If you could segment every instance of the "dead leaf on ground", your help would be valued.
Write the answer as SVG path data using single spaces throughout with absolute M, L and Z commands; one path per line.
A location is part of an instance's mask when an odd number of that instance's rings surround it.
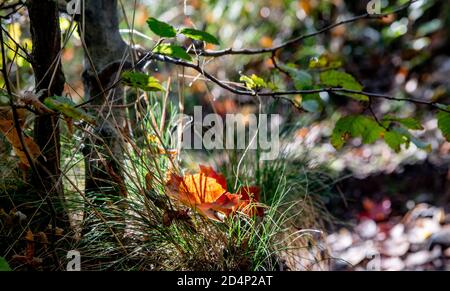
M 263 216 L 263 208 L 258 205 L 259 191 L 258 187 L 243 187 L 235 194 L 228 193 L 225 177 L 215 171 L 210 167 L 200 165 L 200 172 L 196 174 L 192 175 L 179 176 L 172 173 L 166 185 L 169 191 L 170 196 L 178 200 L 185 205 L 197 211 L 201 214 L 213 220 L 220 221 L 234 212 L 239 211 L 249 216 L 258 215 Z
M 7 140 L 12 146 L 21 163 L 30 168 L 30 164 L 27 158 L 25 151 L 26 150 L 29 154 L 32 160 L 34 160 L 38 158 L 40 154 L 40 150 L 38 145 L 34 141 L 32 138 L 27 136 L 22 132 L 23 142 L 25 146 L 25 149 L 22 145 L 19 134 L 17 132 L 16 128 L 12 119 L 4 119 L 4 116 L 0 115 L 0 130 L 6 138 Z

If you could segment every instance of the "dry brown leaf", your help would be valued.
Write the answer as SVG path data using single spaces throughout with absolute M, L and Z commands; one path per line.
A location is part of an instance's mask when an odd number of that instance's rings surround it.
M 32 261 L 33 260 L 35 251 L 34 236 L 31 230 L 28 230 L 25 236 L 25 240 L 27 241 L 26 253 L 26 257 L 28 261 Z
M 149 173 L 147 173 L 145 177 L 146 187 L 147 190 L 149 191 L 153 189 L 152 182 L 153 184 L 153 174 Z
M 43 114 L 49 114 L 54 113 L 53 111 L 46 106 L 39 100 L 39 96 L 30 91 L 26 91 L 20 98 L 23 103 L 27 105 L 30 105 L 34 107 L 38 113 Z
M 0 115 L 0 130 L 5 136 L 8 141 L 13 147 L 14 151 L 18 157 L 21 163 L 29 167 L 31 166 L 27 158 L 19 136 L 15 127 L 12 119 L 4 119 Z M 26 149 L 30 156 L 33 160 L 40 156 L 40 150 L 38 146 L 31 137 L 29 137 L 22 133 L 23 141 L 25 145 Z

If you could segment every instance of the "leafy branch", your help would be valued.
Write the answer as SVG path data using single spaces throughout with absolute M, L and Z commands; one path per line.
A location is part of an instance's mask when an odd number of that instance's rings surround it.
M 209 57 L 219 57 L 229 55 L 254 55 L 270 53 L 274 54 L 278 51 L 285 48 L 301 42 L 309 38 L 311 38 L 329 31 L 337 27 L 355 22 L 360 20 L 367 19 L 380 19 L 388 16 L 394 14 L 398 13 L 410 7 L 413 3 L 419 0 L 411 0 L 397 8 L 392 11 L 379 14 L 371 14 L 367 13 L 344 20 L 337 22 L 318 30 L 314 32 L 298 36 L 279 45 L 268 48 L 262 48 L 250 49 L 252 48 L 237 49 L 229 48 L 221 50 L 206 50 L 200 51 L 199 55 Z
M 312 33 L 302 35 L 270 48 L 248 49 L 235 50 L 231 48 L 220 50 L 204 50 L 202 45 L 199 49 L 196 45 L 187 49 L 170 43 L 166 43 L 166 38 L 173 38 L 180 34 L 197 41 L 218 44 L 218 39 L 206 32 L 188 28 L 176 29 L 171 25 L 151 17 L 147 22 L 152 32 L 159 36 L 159 40 L 153 49 L 144 53 L 144 55 L 134 66 L 130 66 L 132 70 L 139 70 L 151 61 L 155 61 L 192 69 L 201 74 L 204 78 L 231 93 L 242 96 L 267 97 L 287 101 L 297 109 L 316 112 L 323 106 L 319 93 L 331 93 L 348 96 L 358 101 L 368 102 L 368 108 L 372 117 L 349 118 L 336 125 L 336 130 L 342 132 L 334 135 L 335 144 L 343 144 L 349 134 L 355 136 L 364 135 L 368 132 L 371 138 L 365 140 L 372 141 L 372 137 L 385 138 L 386 142 L 397 152 L 402 144 L 409 145 L 409 141 L 414 139 L 408 132 L 396 128 L 390 129 L 399 121 L 379 120 L 372 107 L 373 99 L 383 99 L 398 102 L 407 102 L 427 106 L 442 113 L 438 114 L 440 127 L 443 131 L 445 137 L 448 137 L 447 127 L 444 123 L 448 118 L 450 111 L 448 106 L 436 102 L 410 98 L 400 98 L 385 94 L 364 91 L 363 86 L 351 75 L 341 71 L 335 70 L 336 66 L 328 64 L 328 60 L 319 59 L 311 68 L 321 68 L 325 69 L 320 75 L 320 84 L 314 86 L 312 76 L 306 71 L 301 71 L 277 62 L 276 56 L 278 51 L 299 43 L 306 39 L 322 34 L 339 26 L 355 22 L 362 19 L 380 19 L 389 15 L 401 12 L 418 0 L 413 0 L 389 12 L 374 15 L 367 13 L 345 20 L 334 23 Z M 256 55 L 269 53 L 275 69 L 284 74 L 294 81 L 295 90 L 279 91 L 275 85 L 255 75 L 241 77 L 242 86 L 221 80 L 207 71 L 201 61 L 201 57 L 211 57 L 215 58 L 228 55 Z M 150 88 L 159 89 L 157 81 L 146 75 L 138 76 L 136 72 L 127 77 L 139 78 L 130 82 L 143 90 Z M 122 78 L 107 89 L 112 89 L 120 82 L 131 83 Z M 94 96 L 89 100 L 77 106 L 82 106 L 90 102 L 98 96 Z M 355 122 L 366 127 L 363 131 Z M 196 62 L 191 56 L 196 54 Z M 354 126 L 354 131 L 350 128 Z
M 180 59 L 158 54 L 152 54 L 148 56 L 150 59 L 166 63 L 169 63 L 193 69 L 202 74 L 207 79 L 224 89 L 234 94 L 244 96 L 254 96 L 280 98 L 288 101 L 298 107 L 298 106 L 292 99 L 284 96 L 293 95 L 305 95 L 321 93 L 325 92 L 330 93 L 342 93 L 364 95 L 369 97 L 401 102 L 402 101 L 423 105 L 426 105 L 439 110 L 450 113 L 450 111 L 438 103 L 408 98 L 398 98 L 390 95 L 349 89 L 337 87 L 332 87 L 315 89 L 301 90 L 276 91 L 270 92 L 260 92 L 252 90 L 238 89 L 229 85 L 225 82 L 220 80 L 206 71 L 200 65 L 184 61 Z

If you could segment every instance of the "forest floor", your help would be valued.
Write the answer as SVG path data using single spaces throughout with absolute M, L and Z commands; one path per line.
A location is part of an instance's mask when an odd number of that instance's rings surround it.
M 341 222 L 341 226 L 337 228 L 327 236 L 326 241 L 330 254 L 334 258 L 332 268 L 338 270 L 450 270 L 450 220 L 448 190 L 449 173 L 446 167 L 441 168 L 435 165 L 426 162 L 404 167 L 402 173 L 382 174 L 371 176 L 360 180 L 352 178 L 345 182 L 342 190 L 346 199 L 340 207 L 333 207 L 341 212 L 334 211 Z
M 343 227 L 327 236 L 326 241 L 330 249 L 331 256 L 335 258 L 332 269 L 338 270 L 450 270 L 450 214 L 445 212 L 443 208 L 424 203 L 417 204 L 412 209 L 402 216 L 398 215 L 390 215 L 391 209 L 391 202 L 387 198 L 380 202 L 375 202 L 367 198 L 363 202 L 365 210 L 360 216 L 353 219 L 355 226 Z
M 291 269 L 376 270 L 450 270 L 450 177 L 449 164 L 450 143 L 439 143 L 440 147 L 428 155 L 414 147 L 396 154 L 383 143 L 345 149 L 341 152 L 334 151 L 326 144 L 318 146 L 327 128 L 327 122 L 298 130 L 294 142 L 288 145 L 287 149 L 303 149 L 308 152 L 311 159 L 316 165 L 324 164 L 326 159 L 332 162 L 330 168 L 339 173 L 339 177 L 344 177 L 336 184 L 335 191 L 342 193 L 325 201 L 328 210 L 335 219 L 320 244 L 328 250 L 329 266 L 309 267 L 296 265 Z M 2 183 L 10 187 L 17 179 L 17 171 L 2 171 L 0 175 Z M 431 140 L 436 139 L 434 126 L 422 133 Z M 4 169 L 14 163 L 14 159 L 1 159 Z M 80 172 L 73 175 L 80 176 Z
M 342 180 L 336 184 L 335 190 L 341 194 L 324 200 L 328 210 L 334 218 L 326 236 L 316 249 L 326 248 L 331 258 L 329 268 L 337 270 L 450 270 L 450 173 L 449 169 L 450 155 L 450 143 L 440 141 L 432 119 L 419 135 L 428 142 L 440 145 L 429 153 L 414 147 L 395 153 L 382 143 L 352 147 L 336 153 L 329 145 L 318 145 L 327 131 L 328 123 L 324 122 L 299 130 L 295 141 L 288 148 L 303 148 L 317 164 L 329 162 L 330 168 L 338 172 Z

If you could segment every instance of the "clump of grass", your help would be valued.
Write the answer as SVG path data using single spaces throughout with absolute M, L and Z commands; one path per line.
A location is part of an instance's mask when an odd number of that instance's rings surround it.
M 66 152 L 65 177 L 66 195 L 75 231 L 65 234 L 73 237 L 61 254 L 70 249 L 81 251 L 83 270 L 282 270 L 297 268 L 298 264 L 289 262 L 291 258 L 302 260 L 301 255 L 293 250 L 307 249 L 317 241 L 314 235 L 304 238 L 311 233 L 304 230 L 311 229 L 313 234 L 322 226 L 323 215 L 319 198 L 328 194 L 330 181 L 322 172 L 308 169 L 308 161 L 297 157 L 285 157 L 274 161 L 260 162 L 250 155 L 243 157 L 240 171 L 236 174 L 237 163 L 242 157 L 239 152 L 231 153 L 237 157 L 220 170 L 226 174 L 231 191 L 243 185 L 256 185 L 262 189 L 262 202 L 266 208 L 264 217 L 249 217 L 239 212 L 229 217 L 222 223 L 214 222 L 199 215 L 193 210 L 185 207 L 167 196 L 165 184 L 167 172 L 180 172 L 179 151 L 174 151 L 171 130 L 178 122 L 175 118 L 178 110 L 167 100 L 152 93 L 144 96 L 145 102 L 137 102 L 135 126 L 140 130 L 131 130 L 129 135 L 123 135 L 125 160 L 122 171 L 124 175 L 126 196 L 117 196 L 106 194 L 111 191 L 92 193 L 87 198 L 83 190 L 84 163 L 82 155 Z M 78 148 L 68 140 L 65 148 Z
M 258 160 L 260 153 L 247 154 L 243 157 L 233 157 L 236 153 L 229 155 L 228 161 L 221 164 L 221 173 L 227 173 L 229 185 L 257 185 L 261 188 L 261 202 L 267 205 L 266 216 L 262 221 L 243 219 L 234 221 L 230 228 L 230 234 L 237 234 L 238 239 L 234 245 L 242 245 L 249 250 L 246 254 L 253 262 L 252 269 L 257 270 L 289 269 L 302 270 L 327 269 L 330 258 L 326 248 L 323 243 L 323 230 L 326 224 L 332 224 L 333 219 L 324 206 L 324 201 L 335 194 L 333 190 L 335 180 L 325 167 L 317 166 L 311 167 L 312 162 L 308 159 L 306 154 L 296 154 L 288 153 L 284 148 L 291 140 L 293 133 L 303 125 L 300 121 L 292 124 L 285 124 L 282 129 L 280 156 L 275 160 L 266 161 L 262 162 Z M 236 169 L 237 160 L 241 162 L 238 176 Z

